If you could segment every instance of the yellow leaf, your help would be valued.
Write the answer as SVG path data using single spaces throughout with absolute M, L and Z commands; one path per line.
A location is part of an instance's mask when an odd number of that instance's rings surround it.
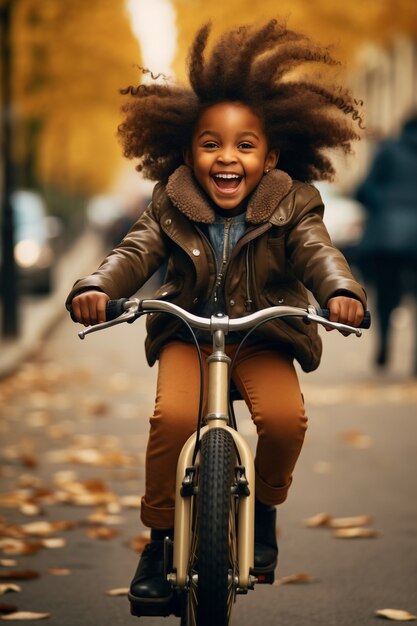
M 67 543 L 65 539 L 63 538 L 56 537 L 52 538 L 48 538 L 42 539 L 41 543 L 44 548 L 51 549 L 56 549 L 60 548 L 65 547 Z
M 129 590 L 129 588 L 115 588 L 106 591 L 106 595 L 113 596 L 123 596 L 128 594 Z
M 364 434 L 359 431 L 348 431 L 350 432 L 343 433 L 341 437 L 344 443 L 355 448 L 362 449 L 367 449 L 373 446 L 373 442 L 370 436 Z
M 331 514 L 325 513 L 320 513 L 304 520 L 304 525 L 310 528 L 327 527 L 331 524 L 332 518 Z
M 141 554 L 147 543 L 148 544 L 150 540 L 150 533 L 148 532 L 144 532 L 132 539 L 129 545 L 136 552 L 140 554 Z
M 120 535 L 120 531 L 106 527 L 95 527 L 86 529 L 86 534 L 89 538 L 94 539 L 98 539 L 105 540 L 112 539 Z
M 398 609 L 382 609 L 374 612 L 376 616 L 395 621 L 413 621 L 417 619 L 416 615 L 413 615 L 407 611 Z
M 333 531 L 333 537 L 338 538 L 352 539 L 359 538 L 374 538 L 379 536 L 380 532 L 374 529 L 369 528 L 357 527 L 353 527 L 351 528 L 340 528 Z
M 139 496 L 131 495 L 124 495 L 126 496 L 121 496 L 120 501 L 120 505 L 121 503 L 122 507 L 129 508 L 140 508 L 140 505 L 141 501 Z
M 348 517 L 338 518 L 332 518 L 330 522 L 330 527 L 334 529 L 339 529 L 355 527 L 364 526 L 370 524 L 373 518 L 369 515 L 361 515 L 359 516 Z
M 302 583 L 303 584 L 312 582 L 316 579 L 308 574 L 302 573 L 290 575 L 277 579 L 274 583 L 274 586 L 280 586 L 286 584 L 298 584 Z
M 72 571 L 68 568 L 61 568 L 55 567 L 51 567 L 47 570 L 49 574 L 59 576 L 65 576 L 70 574 L 71 572 Z
M 2 595 L 9 592 L 19 592 L 21 591 L 21 587 L 19 585 L 10 583 L 6 583 L 4 584 L 0 584 L 0 595 Z

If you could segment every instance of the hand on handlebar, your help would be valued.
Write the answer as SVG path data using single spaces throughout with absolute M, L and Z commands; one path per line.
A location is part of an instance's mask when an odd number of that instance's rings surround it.
M 107 294 L 97 290 L 89 290 L 79 294 L 73 299 L 71 304 L 73 320 L 85 325 L 89 326 L 104 322 L 106 321 L 106 305 L 110 298 Z
M 327 304 L 330 314 L 329 320 L 333 322 L 337 322 L 356 327 L 359 327 L 364 317 L 364 311 L 362 303 L 356 299 L 345 296 L 337 296 L 330 299 Z M 344 336 L 348 336 L 349 333 L 347 333 L 340 331 Z M 333 330 L 332 328 L 326 327 L 327 332 Z

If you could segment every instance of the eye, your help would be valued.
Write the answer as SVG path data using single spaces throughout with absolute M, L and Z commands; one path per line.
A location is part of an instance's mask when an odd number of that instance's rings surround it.
M 238 145 L 239 149 L 248 150 L 253 149 L 254 147 L 252 143 L 245 141 L 243 141 Z
M 213 150 L 217 148 L 218 146 L 216 142 L 212 141 L 207 141 L 203 143 L 203 148 L 210 150 Z

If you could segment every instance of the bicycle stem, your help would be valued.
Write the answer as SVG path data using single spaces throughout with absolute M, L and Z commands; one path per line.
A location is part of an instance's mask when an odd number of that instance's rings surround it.
M 207 410 L 206 421 L 212 428 L 223 424 L 217 423 L 220 421 L 227 424 L 229 420 L 228 393 L 229 371 L 231 360 L 225 353 L 225 330 L 219 329 L 213 333 L 213 349 L 212 353 L 207 359 L 209 370 L 208 405 Z

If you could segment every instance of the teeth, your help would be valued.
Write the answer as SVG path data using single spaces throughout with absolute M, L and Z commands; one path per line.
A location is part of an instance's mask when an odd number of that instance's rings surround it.
M 219 174 L 216 174 L 215 176 L 216 178 L 229 179 L 237 179 L 242 178 L 238 175 L 236 174 L 232 174 L 223 173 Z

